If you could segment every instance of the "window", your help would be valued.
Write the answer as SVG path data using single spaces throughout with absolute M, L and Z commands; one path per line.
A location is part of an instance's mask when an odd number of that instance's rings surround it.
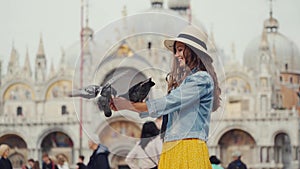
M 23 116 L 22 107 L 18 106 L 17 109 L 17 116 Z
M 279 79 L 281 83 L 283 79 L 281 75 L 279 78 Z
M 293 77 L 290 77 L 290 82 L 292 85 L 293 81 Z
M 61 114 L 64 115 L 68 114 L 67 108 L 64 104 L 61 108 Z

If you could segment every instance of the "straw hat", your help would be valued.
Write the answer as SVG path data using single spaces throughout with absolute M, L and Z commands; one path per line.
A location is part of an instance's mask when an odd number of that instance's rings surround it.
M 181 42 L 193 47 L 203 52 L 209 56 L 209 54 L 207 51 L 207 45 L 208 37 L 206 32 L 205 32 L 201 29 L 191 25 L 188 25 L 180 32 L 176 38 L 174 38 L 168 39 L 164 41 L 164 44 L 166 48 L 173 52 L 174 48 L 174 45 L 175 41 Z

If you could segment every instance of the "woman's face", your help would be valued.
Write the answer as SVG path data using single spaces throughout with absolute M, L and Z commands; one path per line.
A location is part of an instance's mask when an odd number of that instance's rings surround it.
M 186 63 L 186 58 L 185 60 L 184 52 L 186 48 L 185 44 L 181 42 L 176 42 L 175 45 L 175 55 L 174 55 L 177 60 L 178 60 L 179 64 L 180 67 L 184 67 Z
M 9 154 L 9 149 L 8 149 L 4 152 L 3 157 L 6 158 L 7 158 Z

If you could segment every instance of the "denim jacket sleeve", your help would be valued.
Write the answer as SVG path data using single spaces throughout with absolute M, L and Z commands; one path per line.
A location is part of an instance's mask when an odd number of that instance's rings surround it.
M 150 116 L 155 118 L 160 116 L 163 115 L 182 110 L 194 104 L 198 104 L 200 98 L 208 93 L 207 89 L 212 85 L 212 80 L 210 76 L 205 72 L 198 72 L 191 75 L 187 76 L 183 82 L 180 86 L 173 90 L 167 95 L 161 98 L 157 99 L 147 100 L 146 102 L 148 110 L 148 112 L 144 112 L 139 115 L 142 117 Z

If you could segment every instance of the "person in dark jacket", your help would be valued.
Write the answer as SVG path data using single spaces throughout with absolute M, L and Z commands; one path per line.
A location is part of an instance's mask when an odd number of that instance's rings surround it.
M 233 161 L 228 165 L 227 169 L 247 169 L 246 163 L 245 165 L 241 160 L 241 152 L 239 151 L 235 151 L 234 153 L 233 151 L 232 158 L 233 156 Z
M 78 161 L 76 165 L 77 165 L 76 168 L 77 169 L 86 169 L 87 167 L 84 163 L 84 156 L 82 155 L 80 155 L 78 159 Z
M 10 147 L 6 144 L 1 144 L 0 147 L 0 169 L 12 169 L 12 165 L 9 159 L 8 158 L 9 153 L 10 149 Z
M 87 166 L 87 169 L 110 169 L 108 158 L 109 152 L 107 147 L 101 144 L 100 145 L 99 137 L 97 136 L 93 136 L 89 141 L 88 143 L 91 150 L 93 150 L 93 154 L 91 156 Z
M 58 166 L 52 161 L 47 153 L 43 154 L 42 159 L 43 161 L 42 165 L 42 169 L 58 169 Z

